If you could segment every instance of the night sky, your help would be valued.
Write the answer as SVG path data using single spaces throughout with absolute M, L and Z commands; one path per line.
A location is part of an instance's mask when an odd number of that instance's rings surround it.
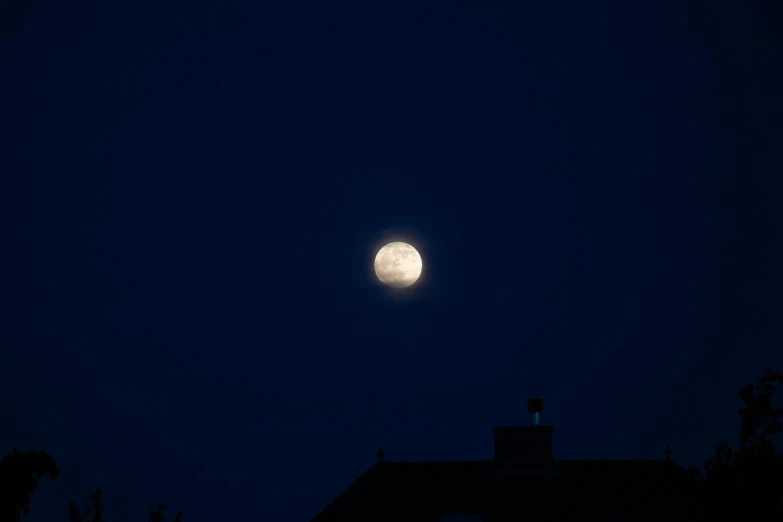
M 365 1 L 365 8 L 299 6 L 269 11 L 259 2 L 38 2 L 0 10 L 0 267 L 0 451 L 45 449 L 55 457 L 62 475 L 41 483 L 27 521 L 67 520 L 67 497 L 81 499 L 84 489 L 103 488 L 108 520 L 142 520 L 152 498 L 185 510 L 185 521 L 244 520 L 307 521 L 375 461 L 381 443 L 389 460 L 491 459 L 493 425 L 527 424 L 526 398 L 542 396 L 545 422 L 553 424 L 555 458 L 663 458 L 667 442 L 682 465 L 703 464 L 721 440 L 734 441 L 739 426 L 737 390 L 769 367 L 782 371 L 783 45 L 776 31 L 782 11 L 758 2 L 669 2 L 507 2 L 505 8 L 423 6 L 408 11 Z M 376 250 L 393 239 L 416 246 L 425 262 L 421 279 L 407 291 L 393 292 L 379 284 L 371 269 Z

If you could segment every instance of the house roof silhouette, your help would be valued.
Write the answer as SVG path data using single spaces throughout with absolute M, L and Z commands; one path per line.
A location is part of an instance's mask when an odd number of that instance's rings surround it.
M 555 510 L 562 512 L 583 512 L 592 505 L 605 515 L 608 500 L 618 512 L 635 510 L 646 503 L 656 504 L 655 493 L 660 491 L 674 465 L 666 460 L 631 461 L 615 460 L 571 460 L 560 462 L 560 475 L 554 478 L 528 476 L 498 477 L 495 463 L 491 461 L 398 462 L 378 461 L 320 512 L 312 522 L 367 520 L 397 519 L 401 516 L 408 520 L 437 520 L 444 515 L 486 514 L 493 511 L 522 512 Z M 516 500 L 522 500 L 516 508 L 505 503 L 517 504 Z
M 312 522 L 336 522 L 386 520 L 438 521 L 450 515 L 472 516 L 476 520 L 518 520 L 526 515 L 537 520 L 666 520 L 675 520 L 673 478 L 678 468 L 669 458 L 657 460 L 575 460 L 555 461 L 551 451 L 551 427 L 538 425 L 541 401 L 533 404 L 533 426 L 495 428 L 495 455 L 493 460 L 471 461 L 412 462 L 384 461 L 379 450 L 379 460 L 351 484 L 314 518 Z

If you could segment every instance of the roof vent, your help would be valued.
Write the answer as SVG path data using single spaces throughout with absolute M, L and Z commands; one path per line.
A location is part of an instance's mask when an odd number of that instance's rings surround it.
M 530 414 L 531 422 L 531 426 L 539 426 L 541 423 L 541 414 L 543 410 L 543 403 L 542 398 L 532 398 L 527 400 L 528 411 Z

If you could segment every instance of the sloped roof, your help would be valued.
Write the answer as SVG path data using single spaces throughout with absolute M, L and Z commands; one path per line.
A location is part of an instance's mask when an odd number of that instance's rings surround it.
M 600 497 L 611 497 L 615 506 L 641 501 L 641 497 L 648 497 L 652 503 L 658 485 L 665 480 L 672 463 L 664 460 L 572 460 L 560 462 L 560 476 L 555 480 L 544 480 L 534 477 L 503 479 L 500 483 L 493 472 L 493 461 L 392 462 L 380 461 L 372 466 L 320 513 L 314 518 L 312 522 L 367 520 L 370 514 L 374 520 L 404 516 L 406 520 L 432 520 L 439 515 L 453 513 L 485 513 L 504 491 L 513 492 L 513 501 L 518 504 L 531 503 L 558 503 L 563 510 L 567 506 L 557 498 L 565 498 L 582 509 L 587 505 L 601 502 Z
M 314 518 L 313 522 L 339 521 L 357 519 L 380 510 L 407 514 L 438 511 L 460 513 L 479 512 L 486 505 L 491 461 L 403 462 L 379 461 L 372 466 L 320 513 Z

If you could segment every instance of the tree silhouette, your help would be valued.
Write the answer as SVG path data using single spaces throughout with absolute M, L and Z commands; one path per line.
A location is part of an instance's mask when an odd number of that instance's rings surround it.
M 151 502 L 149 520 L 149 522 L 163 522 L 165 517 L 166 504 L 159 503 L 156 508 L 154 502 Z
M 34 493 L 37 488 L 39 479 L 47 474 L 53 481 L 59 474 L 59 470 L 53 458 L 42 450 L 37 453 L 31 451 L 23 453 L 14 448 L 10 454 L 6 455 L 0 463 L 0 506 L 0 521 L 19 522 L 21 517 L 29 513 L 30 496 Z
M 164 522 L 165 516 L 165 511 L 168 507 L 163 503 L 158 503 L 156 507 L 155 502 L 151 502 L 149 518 L 149 522 Z M 182 522 L 183 510 L 179 509 L 175 515 L 172 522 Z
M 101 490 L 87 491 L 87 499 L 84 503 L 82 509 L 79 509 L 75 501 L 69 498 L 69 502 L 68 513 L 70 522 L 102 522 L 103 518 L 102 495 Z M 150 502 L 149 522 L 164 522 L 167 506 L 163 503 Z M 182 522 L 183 510 L 179 509 L 173 519 L 173 522 Z M 89 518 L 92 514 L 92 519 Z
M 740 448 L 735 452 L 725 441 L 718 445 L 714 457 L 705 463 L 705 515 L 709 518 L 730 516 L 738 520 L 764 519 L 771 520 L 783 520 L 783 457 L 777 453 L 771 438 L 781 431 L 780 417 L 783 413 L 783 408 L 773 408 L 772 396 L 777 384 L 783 384 L 783 375 L 767 369 L 756 385 L 748 382 L 737 395 L 745 405 L 738 410 L 741 420 L 740 433 Z
M 68 512 L 70 522 L 102 522 L 103 517 L 102 496 L 102 491 L 100 489 L 87 492 L 88 499 L 84 503 L 82 510 L 79 510 L 74 501 L 69 498 L 69 507 Z M 90 521 L 90 514 L 92 514 L 92 521 Z

